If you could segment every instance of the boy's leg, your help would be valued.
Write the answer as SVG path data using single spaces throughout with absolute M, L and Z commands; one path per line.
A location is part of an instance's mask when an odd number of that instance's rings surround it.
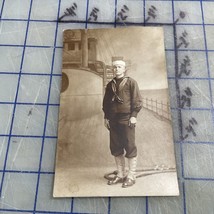
M 108 185 L 114 185 L 112 184 L 122 183 L 124 181 L 125 171 L 125 157 L 122 155 L 118 156 L 116 156 L 115 159 L 116 165 L 118 172 L 117 176 L 115 176 L 113 180 L 108 181 Z
M 115 161 L 118 172 L 117 176 L 112 180 L 108 181 L 108 185 L 112 185 L 114 184 L 121 183 L 124 181 L 125 171 L 125 158 L 123 154 L 124 153 L 124 149 L 123 144 L 121 141 L 121 129 L 120 124 L 116 121 L 110 121 L 110 146 L 111 154 L 115 157 Z
M 137 161 L 137 157 L 132 157 L 134 158 L 128 158 L 128 162 L 129 168 L 128 174 L 124 182 L 123 183 L 122 187 L 129 187 L 134 185 L 136 180 L 136 175 Z
M 128 159 L 128 163 L 129 169 L 128 174 L 122 186 L 123 187 L 129 187 L 135 184 L 136 178 L 135 173 L 136 175 L 137 161 L 137 148 L 135 142 L 135 127 L 124 126 L 124 130 L 126 137 L 127 141 L 126 139 L 125 144 L 126 156 Z

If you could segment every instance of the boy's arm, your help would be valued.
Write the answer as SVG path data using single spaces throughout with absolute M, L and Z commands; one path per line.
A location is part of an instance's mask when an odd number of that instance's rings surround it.
M 109 119 L 109 115 L 110 103 L 111 100 L 110 95 L 110 91 L 109 84 L 107 84 L 104 97 L 103 100 L 103 107 L 102 109 L 104 113 L 104 117 L 105 119 Z
M 131 83 L 131 105 L 132 105 L 131 107 L 132 109 L 131 113 L 131 117 L 135 117 L 136 119 L 137 115 L 138 114 L 142 107 L 142 99 L 138 85 L 136 81 L 134 79 Z

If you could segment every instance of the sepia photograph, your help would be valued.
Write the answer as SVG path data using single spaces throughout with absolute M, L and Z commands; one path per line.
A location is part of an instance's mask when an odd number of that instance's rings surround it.
M 119 28 L 64 30 L 63 37 L 62 78 L 61 87 L 58 132 L 58 136 L 53 197 L 92 197 L 155 196 L 175 196 L 179 195 L 174 148 L 166 66 L 164 43 L 164 32 L 162 27 L 123 27 Z

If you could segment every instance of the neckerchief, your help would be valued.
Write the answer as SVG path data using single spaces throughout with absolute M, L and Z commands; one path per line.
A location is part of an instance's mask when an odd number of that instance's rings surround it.
M 112 101 L 116 101 L 122 104 L 123 103 L 123 99 L 120 97 L 119 96 L 117 93 L 116 82 L 115 77 L 112 81 L 112 85 L 111 83 L 113 94 L 114 92 L 114 96 L 112 97 Z M 128 77 L 123 77 L 122 81 L 120 83 L 118 88 L 118 92 L 122 90 L 128 79 Z

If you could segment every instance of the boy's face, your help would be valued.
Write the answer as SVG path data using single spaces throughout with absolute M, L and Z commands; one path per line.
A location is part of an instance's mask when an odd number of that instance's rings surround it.
M 114 72 L 117 78 L 118 77 L 123 77 L 125 73 L 126 70 L 124 65 L 117 64 L 113 66 Z

